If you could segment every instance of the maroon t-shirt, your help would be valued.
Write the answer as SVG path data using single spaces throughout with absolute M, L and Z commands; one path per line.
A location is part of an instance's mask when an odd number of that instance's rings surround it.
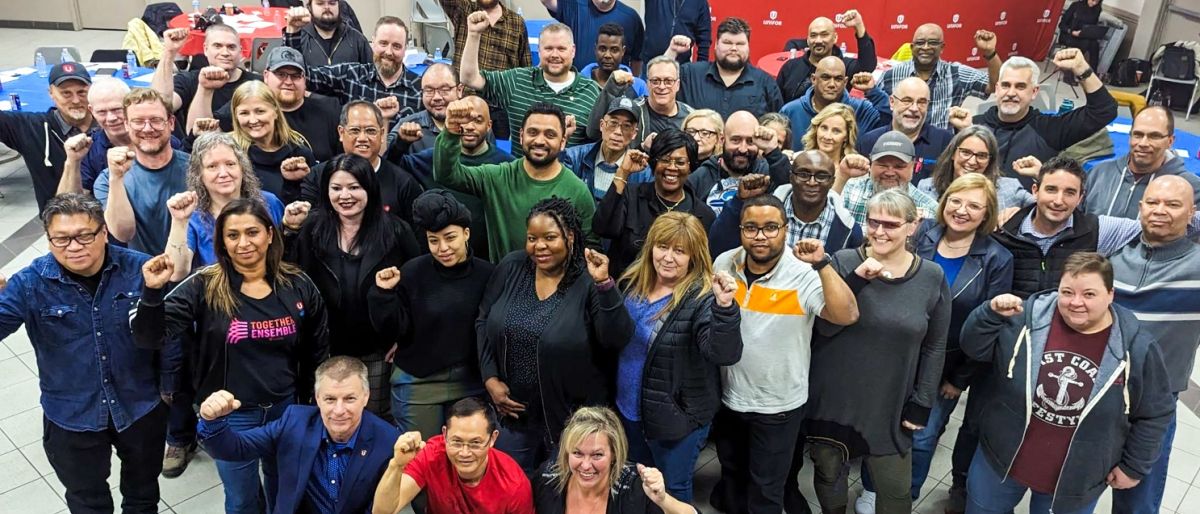
M 1093 389 L 1101 360 L 1108 342 L 1111 326 L 1093 334 L 1082 334 L 1069 327 L 1056 310 L 1050 327 L 1047 344 L 1041 357 L 1041 363 L 1032 402 L 1032 415 L 1024 438 L 1012 465 L 1010 476 L 1038 493 L 1052 494 L 1054 490 L 1080 417 Z

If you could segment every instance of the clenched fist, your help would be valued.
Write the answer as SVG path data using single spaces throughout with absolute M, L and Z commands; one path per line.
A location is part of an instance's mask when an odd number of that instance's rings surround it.
M 393 465 L 402 468 L 412 461 L 420 450 L 424 448 L 425 444 L 419 432 L 415 431 L 411 431 L 403 434 L 397 439 L 394 445 Z
M 633 78 L 632 74 L 623 70 L 618 69 L 610 75 L 610 79 L 612 80 L 617 84 L 623 86 L 628 85 L 632 83 Z
M 192 134 L 197 136 L 204 133 L 211 132 L 216 132 L 220 130 L 219 120 L 212 118 L 197 118 L 194 123 L 192 130 Z
M 398 285 L 401 279 L 401 273 L 396 266 L 390 266 L 392 267 L 385 268 L 377 272 L 375 278 L 375 283 L 378 288 L 385 290 L 392 290 Z
M 884 269 L 882 264 L 872 257 L 869 257 L 855 269 L 855 273 L 862 278 L 868 280 L 872 280 L 884 274 Z M 886 274 L 884 278 L 888 278 Z
M 1006 293 L 997 296 L 990 301 L 990 308 L 996 313 L 1005 317 L 1011 317 L 1023 313 L 1023 300 L 1012 294 Z
M 305 158 L 301 156 L 297 156 L 288 158 L 281 162 L 281 173 L 285 180 L 294 181 L 299 181 L 304 179 L 309 174 L 310 169 Z
M 171 59 L 162 59 L 163 63 L 170 64 L 176 55 L 181 51 L 182 47 L 186 42 L 189 32 L 189 28 L 174 28 L 163 31 L 163 54 L 169 56 Z
M 990 31 L 979 29 L 974 36 L 974 42 L 979 51 L 982 55 L 987 56 L 994 54 L 996 52 L 997 42 L 996 34 Z
M 865 93 L 871 91 L 876 85 L 876 81 L 872 73 L 868 72 L 858 72 L 853 75 L 851 82 L 853 88 Z
M 200 408 L 200 415 L 204 420 L 211 421 L 226 416 L 240 408 L 241 402 L 235 398 L 233 394 L 225 390 L 218 390 L 205 399 Z
M 199 74 L 199 87 L 210 90 L 216 90 L 225 86 L 230 79 L 229 73 L 225 70 L 216 66 L 207 66 L 202 68 Z
M 132 148 L 124 146 L 109 148 L 106 155 L 110 178 L 110 180 L 121 179 L 128 173 L 136 159 L 136 155 Z
M 668 55 L 673 57 L 677 55 L 690 53 L 693 42 L 689 37 L 682 35 L 676 35 L 671 38 L 667 52 Z
M 755 128 L 753 139 L 754 144 L 757 146 L 761 154 L 765 155 L 780 147 L 781 143 L 779 140 L 777 131 L 764 126 L 760 125 Z
M 737 288 L 736 279 L 728 273 L 724 271 L 714 273 L 712 281 L 712 288 L 714 296 L 714 300 L 717 305 L 724 308 L 732 305 Z
M 821 262 L 826 256 L 823 243 L 820 239 L 810 238 L 805 238 L 797 242 L 793 250 L 795 257 L 801 261 L 812 265 Z
M 471 119 L 472 103 L 467 100 L 456 100 L 447 105 L 446 112 L 447 111 L 445 123 L 448 131 L 453 134 L 458 135 L 462 135 L 462 125 L 469 123 Z
M 398 100 L 395 96 L 386 96 L 378 99 L 373 103 L 381 110 L 384 118 L 389 120 L 397 116 L 400 110 L 400 104 Z
M 145 287 L 151 289 L 161 289 L 168 283 L 174 271 L 174 264 L 170 257 L 166 254 L 161 254 L 147 261 L 142 267 L 142 271 Z
M 627 150 L 626 156 L 622 159 L 621 165 L 615 174 L 623 179 L 626 179 L 630 175 L 646 168 L 648 164 L 649 156 L 645 153 L 639 150 Z
M 1058 69 L 1071 72 L 1076 75 L 1080 75 L 1089 69 L 1089 66 L 1080 50 L 1075 48 L 1064 48 L 1055 53 L 1053 58 L 1053 62 Z
M 288 10 L 286 14 L 287 26 L 286 28 L 288 33 L 297 33 L 311 22 L 311 14 L 307 8 L 301 6 L 299 7 L 293 7 Z
M 609 280 L 610 276 L 608 271 L 609 259 L 606 255 L 589 248 L 585 250 L 585 259 L 588 272 L 596 284 L 600 284 Z
M 470 33 L 479 34 L 492 26 L 492 23 L 485 11 L 476 11 L 471 13 L 467 17 L 467 28 Z
M 198 205 L 198 197 L 195 191 L 186 191 L 172 195 L 166 203 L 172 219 L 184 222 L 188 221 Z
M 755 173 L 751 173 L 740 177 L 738 184 L 738 198 L 745 200 L 768 193 L 771 184 L 770 179 L 767 175 Z
M 402 140 L 411 143 L 419 141 L 422 136 L 422 130 L 420 125 L 415 122 L 406 122 L 398 126 L 398 137 Z
M 282 223 L 284 227 L 290 230 L 299 230 L 306 218 L 311 208 L 311 203 L 303 201 L 296 201 L 286 206 Z
M 970 111 L 964 108 L 957 106 L 951 106 L 948 112 L 948 119 L 949 123 L 956 131 L 964 129 L 972 124 L 972 115 Z
M 85 158 L 91 148 L 92 140 L 87 134 L 81 133 L 71 137 L 64 142 L 64 147 L 67 153 L 67 160 L 71 162 L 80 162 Z
M 1036 157 L 1031 155 L 1017 159 L 1012 164 L 1013 171 L 1022 176 L 1036 179 L 1040 172 L 1043 163 Z
M 854 178 L 864 176 L 868 174 L 870 170 L 870 162 L 868 158 L 860 154 L 848 154 L 842 158 L 838 166 L 837 172 L 848 178 Z

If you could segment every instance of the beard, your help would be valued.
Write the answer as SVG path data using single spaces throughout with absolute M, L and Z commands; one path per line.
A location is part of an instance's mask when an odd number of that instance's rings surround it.
M 373 61 L 381 75 L 386 76 L 391 76 L 397 73 L 400 68 L 400 63 L 396 60 L 379 55 L 375 55 Z
M 546 156 L 541 158 L 536 158 L 532 156 L 531 149 L 526 149 L 525 158 L 536 167 L 544 167 L 551 164 L 557 160 L 560 152 L 547 146 L 545 147 L 536 147 L 538 148 L 546 148 Z
M 753 170 L 757 159 L 757 151 L 753 150 L 744 152 L 731 149 L 726 146 L 721 155 L 721 160 L 723 165 L 731 172 L 742 174 L 748 173 Z M 744 158 L 744 163 L 739 162 L 740 158 Z
M 149 155 L 159 155 L 165 150 L 169 148 L 169 140 L 162 140 L 142 139 L 136 143 L 137 149 L 142 153 Z
M 728 55 L 716 61 L 717 65 L 722 69 L 726 71 L 739 71 L 743 69 L 747 61 L 739 56 Z
M 313 17 L 313 24 L 318 28 L 324 31 L 334 31 L 341 23 L 340 11 L 338 15 L 332 17 L 316 16 Z
M 479 8 L 484 9 L 488 9 L 498 4 L 498 0 L 478 0 L 478 4 Z

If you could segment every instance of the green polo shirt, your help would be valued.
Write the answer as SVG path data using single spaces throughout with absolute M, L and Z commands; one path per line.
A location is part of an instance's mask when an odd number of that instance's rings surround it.
M 547 85 L 543 70 L 537 67 L 526 67 L 497 71 L 481 71 L 487 84 L 482 92 L 485 99 L 504 109 L 507 114 L 511 135 L 516 136 L 520 133 L 525 115 L 531 105 L 536 102 L 546 102 L 560 107 L 565 114 L 574 115 L 578 127 L 567 142 L 569 147 L 589 142 L 586 133 L 586 125 L 594 105 L 602 93 L 596 83 L 576 72 L 574 82 L 557 94 Z M 523 156 L 523 150 L 517 142 L 520 138 L 509 136 L 513 141 L 512 152 L 515 157 Z

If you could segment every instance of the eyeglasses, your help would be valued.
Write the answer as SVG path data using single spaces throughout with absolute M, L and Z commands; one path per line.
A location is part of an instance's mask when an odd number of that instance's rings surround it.
M 281 81 L 300 81 L 304 79 L 304 74 L 301 72 L 297 72 L 291 73 L 279 71 L 270 72 Z
M 646 81 L 652 86 L 670 86 L 675 84 L 679 80 L 675 78 L 653 78 Z
M 381 130 L 379 128 L 371 127 L 364 128 L 358 127 L 347 127 L 343 129 L 350 137 L 357 137 L 364 134 L 371 138 L 377 137 L 381 134 Z
M 974 202 L 965 202 L 961 199 L 957 197 L 952 196 L 946 199 L 946 206 L 952 210 L 957 210 L 961 208 L 965 205 L 966 209 L 974 213 L 982 213 L 986 208 L 985 206 Z
M 959 158 L 965 161 L 974 158 L 977 162 L 984 163 L 988 162 L 990 159 L 990 152 L 974 152 L 965 148 L 960 148 L 956 151 Z
M 488 441 L 473 441 L 467 442 L 459 440 L 451 440 L 446 442 L 446 448 L 454 452 L 458 452 L 465 448 L 473 452 L 483 451 L 487 447 Z
M 918 99 L 908 98 L 910 97 L 900 98 L 893 95 L 891 97 L 897 104 L 900 110 L 905 109 L 915 103 L 919 108 L 926 108 L 929 104 L 929 99 L 924 98 Z
M 1146 139 L 1152 142 L 1159 142 L 1164 140 L 1170 136 L 1167 134 L 1152 132 L 1132 131 L 1134 132 L 1130 132 L 1130 141 Z
M 72 241 L 77 242 L 82 246 L 89 245 L 96 241 L 98 234 L 104 230 L 103 225 L 94 231 L 89 233 L 83 233 L 72 236 L 60 236 L 48 237 L 49 243 L 56 248 L 64 248 L 69 247 Z
M 615 128 L 627 134 L 635 132 L 637 127 L 634 124 L 626 122 L 620 122 L 613 120 L 606 120 L 602 119 L 601 124 L 608 128 Z
M 870 230 L 876 230 L 881 227 L 888 231 L 896 230 L 908 223 L 907 221 L 903 222 L 890 221 L 886 221 L 872 218 L 868 218 L 868 226 Z
M 664 166 L 672 166 L 678 168 L 686 168 L 689 164 L 689 159 L 680 158 L 678 159 L 662 159 L 657 161 L 658 164 Z
M 706 139 L 714 137 L 718 135 L 718 132 L 710 130 L 704 129 L 685 129 L 685 132 L 690 135 L 695 139 Z
M 834 177 L 829 173 L 816 173 L 805 171 L 800 171 L 798 172 L 791 172 L 791 176 L 801 182 L 806 182 L 815 179 L 817 183 L 827 183 L 832 181 Z
M 912 47 L 934 47 L 934 48 L 942 46 L 944 42 L 941 40 L 916 40 L 912 42 Z
M 130 127 L 136 129 L 148 127 L 154 130 L 161 130 L 164 128 L 167 121 L 165 118 L 150 118 L 148 119 L 132 119 L 128 120 Z
M 421 88 L 422 95 L 428 97 L 432 97 L 436 95 L 440 96 L 445 97 L 449 96 L 451 92 L 455 89 L 453 86 L 446 86 L 438 88 Z
M 773 238 L 778 236 L 782 227 L 781 225 L 772 223 L 770 223 L 761 227 L 751 224 L 739 225 L 743 237 L 750 239 L 756 238 L 760 233 L 767 238 Z

